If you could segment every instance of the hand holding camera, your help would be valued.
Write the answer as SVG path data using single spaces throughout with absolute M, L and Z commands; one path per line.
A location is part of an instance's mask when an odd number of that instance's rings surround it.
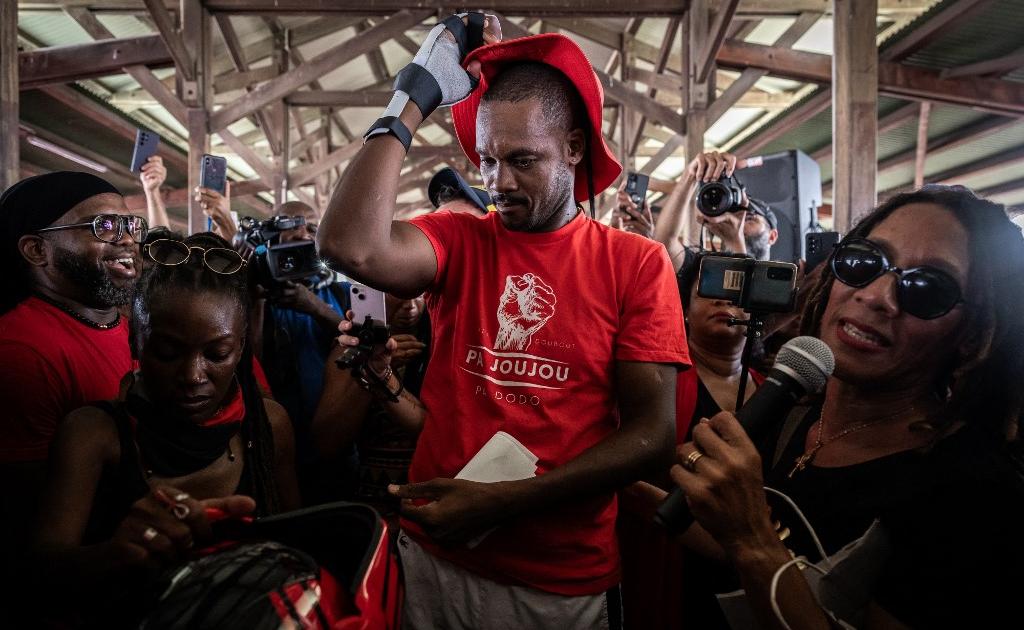
M 744 237 L 744 227 L 749 200 L 742 184 L 734 175 L 735 171 L 747 166 L 748 160 L 740 159 L 730 153 L 708 152 L 696 157 L 689 165 L 687 171 L 697 184 L 695 203 L 699 213 L 696 220 L 703 224 L 711 234 L 721 239 L 725 250 L 738 253 L 747 253 Z

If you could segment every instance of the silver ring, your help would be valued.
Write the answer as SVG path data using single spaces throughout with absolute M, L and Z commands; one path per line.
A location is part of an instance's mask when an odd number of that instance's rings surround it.
M 186 493 L 183 492 L 178 494 L 173 497 L 173 500 L 177 502 L 182 502 L 190 498 L 190 495 Z
M 178 520 L 184 520 L 188 518 L 191 512 L 189 506 L 183 503 L 175 503 L 172 508 L 172 512 Z
M 153 540 L 160 534 L 155 528 L 151 527 L 147 527 L 144 531 L 142 535 L 143 539 L 148 542 Z
M 690 453 L 687 456 L 682 462 L 683 467 L 692 473 L 696 473 L 696 464 L 698 460 L 704 456 L 704 454 L 698 450 L 695 450 Z

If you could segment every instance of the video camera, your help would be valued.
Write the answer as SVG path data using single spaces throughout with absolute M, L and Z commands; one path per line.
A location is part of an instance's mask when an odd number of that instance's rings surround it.
M 243 217 L 240 221 L 239 230 L 232 243 L 236 250 L 244 248 L 253 251 L 251 262 L 255 266 L 258 284 L 270 288 L 286 281 L 306 281 L 312 284 L 329 283 L 334 276 L 321 262 L 313 242 L 306 241 L 291 243 L 278 243 L 281 233 L 304 226 L 306 222 L 304 217 L 282 215 L 260 221 L 251 217 Z
M 722 176 L 719 180 L 701 183 L 696 192 L 695 202 L 698 210 L 705 215 L 711 217 L 717 217 L 727 212 L 743 211 L 742 200 L 745 187 L 735 176 Z

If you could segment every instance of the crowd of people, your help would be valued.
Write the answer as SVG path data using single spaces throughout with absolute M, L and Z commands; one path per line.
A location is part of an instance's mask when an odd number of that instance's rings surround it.
M 148 216 L 131 213 L 119 191 L 95 175 L 59 171 L 24 179 L 0 195 L 0 253 L 6 266 L 0 316 L 0 540 L 6 602 L 0 617 L 59 627 L 114 627 L 137 607 L 146 580 L 213 541 L 208 513 L 234 518 L 272 515 L 333 501 L 366 502 L 393 526 L 402 568 L 405 628 L 916 628 L 1013 626 L 1015 588 L 1024 576 L 1024 491 L 1019 426 L 1024 399 L 1024 333 L 1016 323 L 1024 307 L 1024 238 L 1003 207 L 958 186 L 929 186 L 890 198 L 864 216 L 819 268 L 801 278 L 800 309 L 769 331 L 769 342 L 803 333 L 824 341 L 836 360 L 826 386 L 774 421 L 771 439 L 754 444 L 734 414 L 761 387 L 770 359 L 744 364 L 745 312 L 727 301 L 699 296 L 697 277 L 706 253 L 677 239 L 696 187 L 744 166 L 736 156 L 711 152 L 694 158 L 656 215 L 620 191 L 611 226 L 594 218 L 595 195 L 615 184 L 623 170 L 601 135 L 603 92 L 586 56 L 571 40 L 553 33 L 503 42 L 494 16 L 449 17 L 433 30 L 323 210 L 292 201 L 273 210 L 290 221 L 277 243 L 311 243 L 336 272 L 310 280 L 268 281 L 230 214 L 229 194 L 195 190 L 213 230 L 186 236 L 171 231 L 159 189 L 167 172 L 154 157 L 141 173 Z M 411 133 L 440 105 L 451 105 L 459 142 L 480 170 L 485 189 L 473 188 L 451 168 L 438 173 L 427 192 L 437 210 L 406 222 L 392 219 Z M 744 196 L 742 209 L 702 221 L 724 250 L 767 260 L 778 222 L 768 205 Z M 354 281 L 385 291 L 390 336 L 353 369 L 339 369 L 337 360 L 357 346 L 348 288 Z M 673 490 L 682 490 L 696 522 L 680 532 L 655 525 L 653 513 Z

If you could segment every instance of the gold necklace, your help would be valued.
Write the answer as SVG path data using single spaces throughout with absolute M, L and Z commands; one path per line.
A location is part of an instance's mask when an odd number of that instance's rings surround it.
M 787 477 L 791 479 L 796 473 L 805 469 L 814 459 L 819 451 L 826 445 L 834 442 L 850 434 L 855 433 L 896 417 L 905 413 L 912 412 L 913 408 L 895 414 L 889 415 L 870 421 L 861 423 L 848 428 L 842 431 L 838 434 L 827 439 L 824 438 L 823 433 L 824 420 L 823 417 L 819 418 L 816 438 L 814 446 L 808 451 L 800 455 L 796 460 L 794 466 L 789 473 Z

